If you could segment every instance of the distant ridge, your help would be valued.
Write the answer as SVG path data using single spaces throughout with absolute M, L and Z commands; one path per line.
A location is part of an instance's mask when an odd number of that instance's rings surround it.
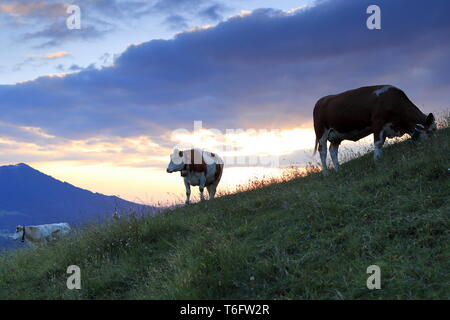
M 0 166 L 0 238 L 7 233 L 12 233 L 15 226 L 20 224 L 25 225 L 65 222 L 73 224 L 97 220 L 103 217 L 110 217 L 116 208 L 122 214 L 132 212 L 147 213 L 152 211 L 156 208 L 130 202 L 115 196 L 108 196 L 79 188 L 67 182 L 60 181 L 35 169 L 24 163 L 13 165 Z M 0 248 L 5 241 L 4 237 L 0 241 Z

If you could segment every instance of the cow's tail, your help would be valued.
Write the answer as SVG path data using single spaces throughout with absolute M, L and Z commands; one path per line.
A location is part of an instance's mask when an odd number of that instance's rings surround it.
M 319 143 L 319 141 L 316 136 L 314 151 L 313 152 L 313 156 L 315 156 L 317 152 Z

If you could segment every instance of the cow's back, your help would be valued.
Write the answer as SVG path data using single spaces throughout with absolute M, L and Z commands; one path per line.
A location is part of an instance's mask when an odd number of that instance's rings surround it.
M 321 135 L 326 128 L 333 128 L 340 132 L 349 132 L 355 130 L 361 130 L 372 126 L 373 121 L 378 118 L 382 119 L 391 114 L 402 112 L 402 107 L 406 101 L 400 101 L 408 98 L 402 91 L 392 86 L 386 85 L 378 85 L 358 88 L 334 95 L 324 97 L 318 101 L 314 109 L 314 123 L 316 134 Z

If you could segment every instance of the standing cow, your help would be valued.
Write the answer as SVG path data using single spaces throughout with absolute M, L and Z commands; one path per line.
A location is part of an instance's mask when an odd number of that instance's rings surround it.
M 186 190 L 186 204 L 190 204 L 190 195 L 191 193 L 190 186 L 199 186 L 201 200 L 204 200 L 203 192 L 205 187 L 207 188 L 210 199 L 214 198 L 218 184 L 219 184 L 222 174 L 224 165 L 223 160 L 216 154 L 197 149 L 193 149 L 182 151 L 175 149 L 170 158 L 170 162 L 166 171 L 169 173 L 180 171 L 183 178 Z
M 331 142 L 329 150 L 336 171 L 339 167 L 338 158 L 338 150 L 340 143 L 344 140 L 357 141 L 373 133 L 375 150 L 374 155 L 375 161 L 381 157 L 381 150 L 386 138 L 399 137 L 407 133 L 415 140 L 429 136 L 436 128 L 436 123 L 433 114 L 425 115 L 413 104 L 402 90 L 390 85 L 380 85 L 363 87 L 334 95 L 330 95 L 322 98 L 316 103 L 313 114 L 314 118 L 314 127 L 316 135 L 316 142 L 314 152 L 319 151 L 324 173 L 327 173 L 326 159 L 327 155 L 327 141 Z

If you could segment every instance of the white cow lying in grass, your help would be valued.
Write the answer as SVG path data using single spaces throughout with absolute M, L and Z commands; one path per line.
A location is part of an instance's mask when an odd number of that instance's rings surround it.
M 15 234 L 11 237 L 15 240 L 21 240 L 22 243 L 26 241 L 31 244 L 46 243 L 57 239 L 71 232 L 71 228 L 68 223 L 56 223 L 54 224 L 49 224 L 33 226 L 17 226 Z

